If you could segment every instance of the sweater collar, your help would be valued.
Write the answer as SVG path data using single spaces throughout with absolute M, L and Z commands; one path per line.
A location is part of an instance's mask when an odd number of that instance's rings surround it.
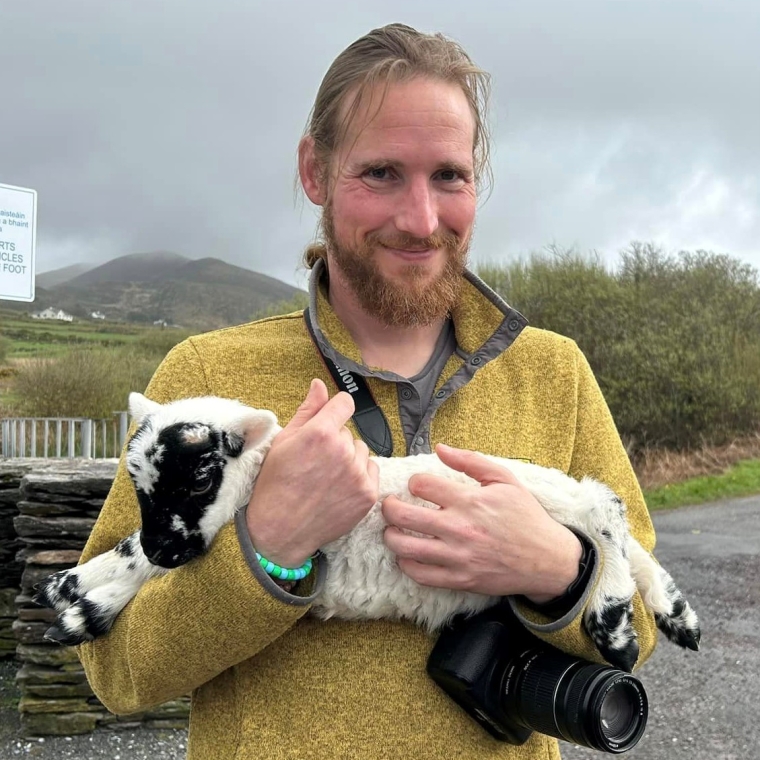
M 526 318 L 510 306 L 477 276 L 469 270 L 465 270 L 460 295 L 451 313 L 459 352 L 468 356 L 479 355 L 482 359 L 489 360 L 508 348 L 527 324 Z M 323 353 L 341 367 L 365 376 L 369 375 L 392 381 L 399 381 L 399 376 L 393 372 L 373 370 L 362 363 L 360 352 L 350 335 L 331 307 L 327 295 L 327 268 L 324 260 L 319 258 L 312 268 L 309 285 L 310 300 L 309 317 L 313 332 Z

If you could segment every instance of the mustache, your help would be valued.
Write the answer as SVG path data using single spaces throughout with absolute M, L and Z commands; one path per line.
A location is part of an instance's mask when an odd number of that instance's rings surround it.
M 392 235 L 384 235 L 373 233 L 367 236 L 366 243 L 373 245 L 379 245 L 389 248 L 412 251 L 418 250 L 441 249 L 456 250 L 462 246 L 461 237 L 451 232 L 441 232 L 422 238 L 403 233 Z

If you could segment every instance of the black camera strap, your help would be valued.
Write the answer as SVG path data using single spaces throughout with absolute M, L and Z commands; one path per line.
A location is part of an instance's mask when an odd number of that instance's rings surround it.
M 371 450 L 378 456 L 390 457 L 393 452 L 393 443 L 389 425 L 383 411 L 376 403 L 364 378 L 358 374 L 353 374 L 342 368 L 323 352 L 312 327 L 308 307 L 304 311 L 304 318 L 309 334 L 333 379 L 338 389 L 350 393 L 354 401 L 355 411 L 352 418 L 362 438 Z

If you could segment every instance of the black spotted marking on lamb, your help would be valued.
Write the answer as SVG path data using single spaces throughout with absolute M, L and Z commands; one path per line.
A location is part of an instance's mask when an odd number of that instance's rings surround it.
M 79 586 L 77 576 L 73 573 L 66 571 L 62 571 L 66 573 L 58 588 L 58 593 L 65 599 L 70 602 L 76 602 L 79 598 Z
M 128 558 L 134 556 L 134 549 L 132 535 L 126 538 L 121 540 L 114 548 L 115 553 L 125 558 Z
M 140 539 L 145 556 L 154 564 L 169 568 L 183 564 L 206 550 L 199 525 L 208 507 L 217 499 L 228 455 L 223 433 L 208 423 L 193 422 L 173 424 L 160 430 L 154 445 L 162 450 L 161 462 L 156 466 L 156 475 L 150 494 L 136 488 L 142 516 Z
M 96 604 L 84 596 L 80 601 L 80 605 L 84 616 L 84 625 L 87 632 L 93 639 L 103 635 L 109 631 L 112 624 L 112 620 L 104 616 L 102 609 Z
M 243 437 L 236 433 L 229 433 L 225 431 L 222 435 L 223 444 L 228 455 L 234 458 L 239 457 L 243 451 L 245 441 Z
M 606 538 L 607 540 L 612 541 L 612 533 L 607 529 L 602 529 L 601 532 L 602 536 Z
M 672 605 L 671 613 L 667 615 L 655 613 L 655 621 L 657 626 L 669 640 L 683 647 L 698 651 L 701 638 L 701 632 L 695 614 L 671 578 L 668 582 L 666 588 L 666 593 Z
M 608 599 L 600 612 L 589 615 L 584 619 L 584 627 L 604 658 L 612 665 L 627 672 L 631 672 L 638 658 L 639 652 L 639 646 L 635 631 L 630 623 L 632 618 L 633 610 L 631 599 Z
M 612 502 L 617 508 L 618 512 L 621 517 L 625 516 L 627 511 L 627 507 L 623 501 L 617 494 L 612 494 Z

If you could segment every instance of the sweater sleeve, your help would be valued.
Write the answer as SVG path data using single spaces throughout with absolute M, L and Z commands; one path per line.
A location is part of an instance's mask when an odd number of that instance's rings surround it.
M 589 476 L 609 486 L 627 505 L 627 518 L 631 533 L 647 551 L 652 552 L 655 542 L 654 528 L 638 482 L 616 428 L 614 421 L 591 369 L 585 357 L 572 341 L 575 356 L 577 387 L 577 415 L 572 460 L 568 474 L 577 479 Z M 518 601 L 513 601 L 513 608 L 521 622 L 535 635 L 563 651 L 591 661 L 605 662 L 602 656 L 582 626 L 583 615 L 592 590 L 599 579 L 605 560 L 603 549 L 594 541 L 598 560 L 587 589 L 575 607 L 560 619 L 552 620 Z M 657 630 L 653 615 L 645 609 L 641 596 L 637 591 L 633 599 L 633 624 L 638 637 L 639 654 L 636 666 L 641 665 L 653 653 L 657 640 Z
M 145 584 L 120 614 L 109 634 L 79 647 L 79 655 L 92 688 L 104 705 L 115 714 L 136 712 L 186 694 L 227 669 L 252 656 L 292 627 L 309 608 L 309 599 L 282 594 L 278 597 L 268 592 L 252 572 L 232 523 L 223 526 L 205 555 Z M 112 548 L 121 538 L 135 531 L 140 525 L 139 506 L 122 456 L 114 483 L 83 553 L 81 563 Z M 173 349 L 154 374 L 145 395 L 161 403 L 177 398 L 209 394 L 202 363 L 190 340 Z

